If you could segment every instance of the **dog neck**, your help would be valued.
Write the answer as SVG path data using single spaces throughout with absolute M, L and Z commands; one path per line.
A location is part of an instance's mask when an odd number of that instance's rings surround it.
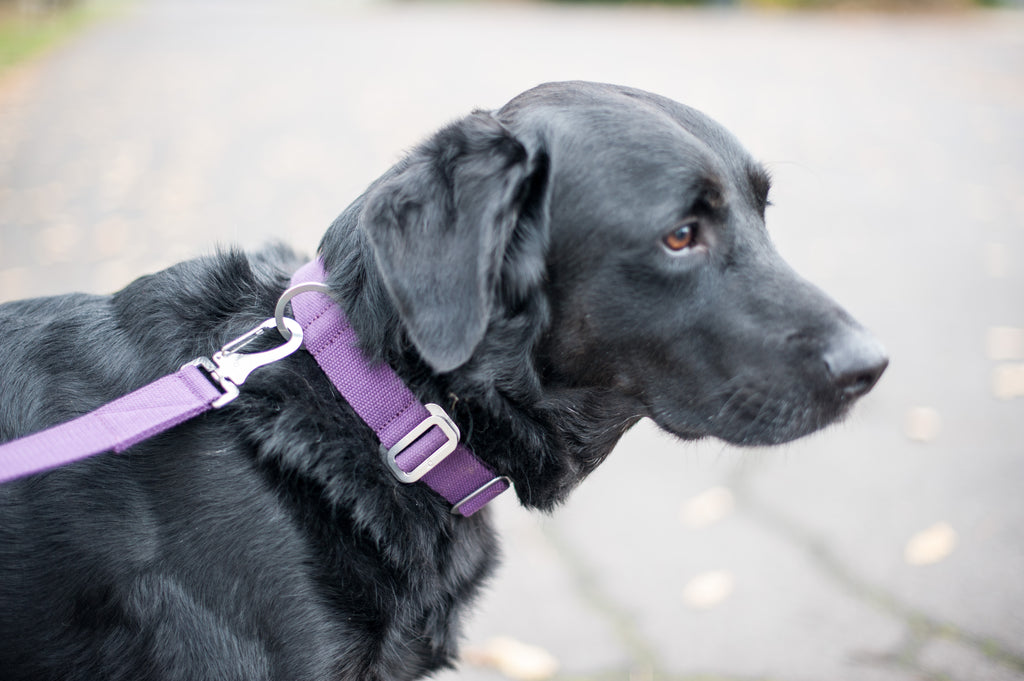
M 540 290 L 510 311 L 508 306 L 497 305 L 483 340 L 469 361 L 449 372 L 437 373 L 423 360 L 410 340 L 376 266 L 373 252 L 358 223 L 361 201 L 357 201 L 336 220 L 320 245 L 320 256 L 329 275 L 327 282 L 360 340 L 360 347 L 370 362 L 385 361 L 421 401 L 436 403 L 446 410 L 459 426 L 469 447 L 499 475 L 508 476 L 515 484 L 516 494 L 525 506 L 548 510 L 564 500 L 570 491 L 605 458 L 619 438 L 636 420 L 609 406 L 621 403 L 596 390 L 545 386 L 534 353 L 547 324 L 547 302 Z

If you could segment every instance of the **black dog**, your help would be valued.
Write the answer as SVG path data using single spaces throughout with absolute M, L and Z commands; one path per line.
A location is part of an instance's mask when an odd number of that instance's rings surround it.
M 769 179 L 727 131 L 693 109 L 638 90 L 568 82 L 531 89 L 495 113 L 477 112 L 440 131 L 371 186 L 329 229 L 319 249 L 332 287 L 371 358 L 388 362 L 421 398 L 445 406 L 480 459 L 511 480 L 523 505 L 550 510 L 603 460 L 627 428 L 645 416 L 683 439 L 711 436 L 746 445 L 782 443 L 832 423 L 875 384 L 888 362 L 876 341 L 822 293 L 795 275 L 774 252 L 764 228 Z M 495 540 L 484 514 L 454 517 L 445 501 L 421 483 L 400 484 L 380 459 L 374 434 L 347 405 L 309 355 L 302 351 L 251 376 L 237 401 L 129 449 L 0 486 L 0 678 L 43 680 L 351 679 L 360 681 L 413 679 L 452 663 L 461 616 L 494 564 Z M 232 252 L 181 264 L 137 281 L 112 296 L 75 295 L 10 303 L 0 308 L 0 441 L 10 440 L 75 417 L 213 350 L 267 318 L 301 258 L 281 246 L 250 256 Z

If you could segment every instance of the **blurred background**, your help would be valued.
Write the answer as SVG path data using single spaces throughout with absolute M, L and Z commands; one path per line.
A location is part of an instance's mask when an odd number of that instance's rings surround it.
M 1024 16 L 1020 2 L 755 0 L 735 3 L 388 2 L 369 0 L 0 0 L 0 301 L 72 291 L 111 292 L 143 274 L 232 243 L 250 249 L 277 238 L 311 254 L 328 224 L 362 189 L 426 134 L 475 108 L 496 108 L 521 91 L 547 80 L 590 79 L 641 87 L 696 106 L 729 127 L 775 176 L 768 226 L 784 257 L 882 337 L 893 357 L 889 371 L 846 423 L 781 449 L 739 450 L 715 443 L 679 444 L 642 422 L 562 510 L 548 518 L 520 510 L 510 496 L 496 504 L 495 521 L 504 539 L 505 563 L 467 625 L 463 666 L 437 680 L 722 681 L 959 681 L 1024 679 Z

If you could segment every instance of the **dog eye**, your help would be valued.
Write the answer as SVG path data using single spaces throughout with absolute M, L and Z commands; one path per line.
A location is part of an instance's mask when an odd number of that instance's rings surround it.
M 668 234 L 662 240 L 664 244 L 669 250 L 677 252 L 687 249 L 695 244 L 697 235 L 697 223 L 694 221 L 687 221 L 679 224 Z

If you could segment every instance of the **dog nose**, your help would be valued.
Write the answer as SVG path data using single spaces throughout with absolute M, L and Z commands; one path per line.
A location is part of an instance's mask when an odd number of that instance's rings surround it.
M 877 382 L 888 365 L 889 359 L 883 346 L 874 336 L 862 329 L 857 329 L 842 336 L 825 352 L 824 359 L 829 375 L 835 385 L 842 393 L 844 397 L 851 399 L 857 398 L 869 392 Z

